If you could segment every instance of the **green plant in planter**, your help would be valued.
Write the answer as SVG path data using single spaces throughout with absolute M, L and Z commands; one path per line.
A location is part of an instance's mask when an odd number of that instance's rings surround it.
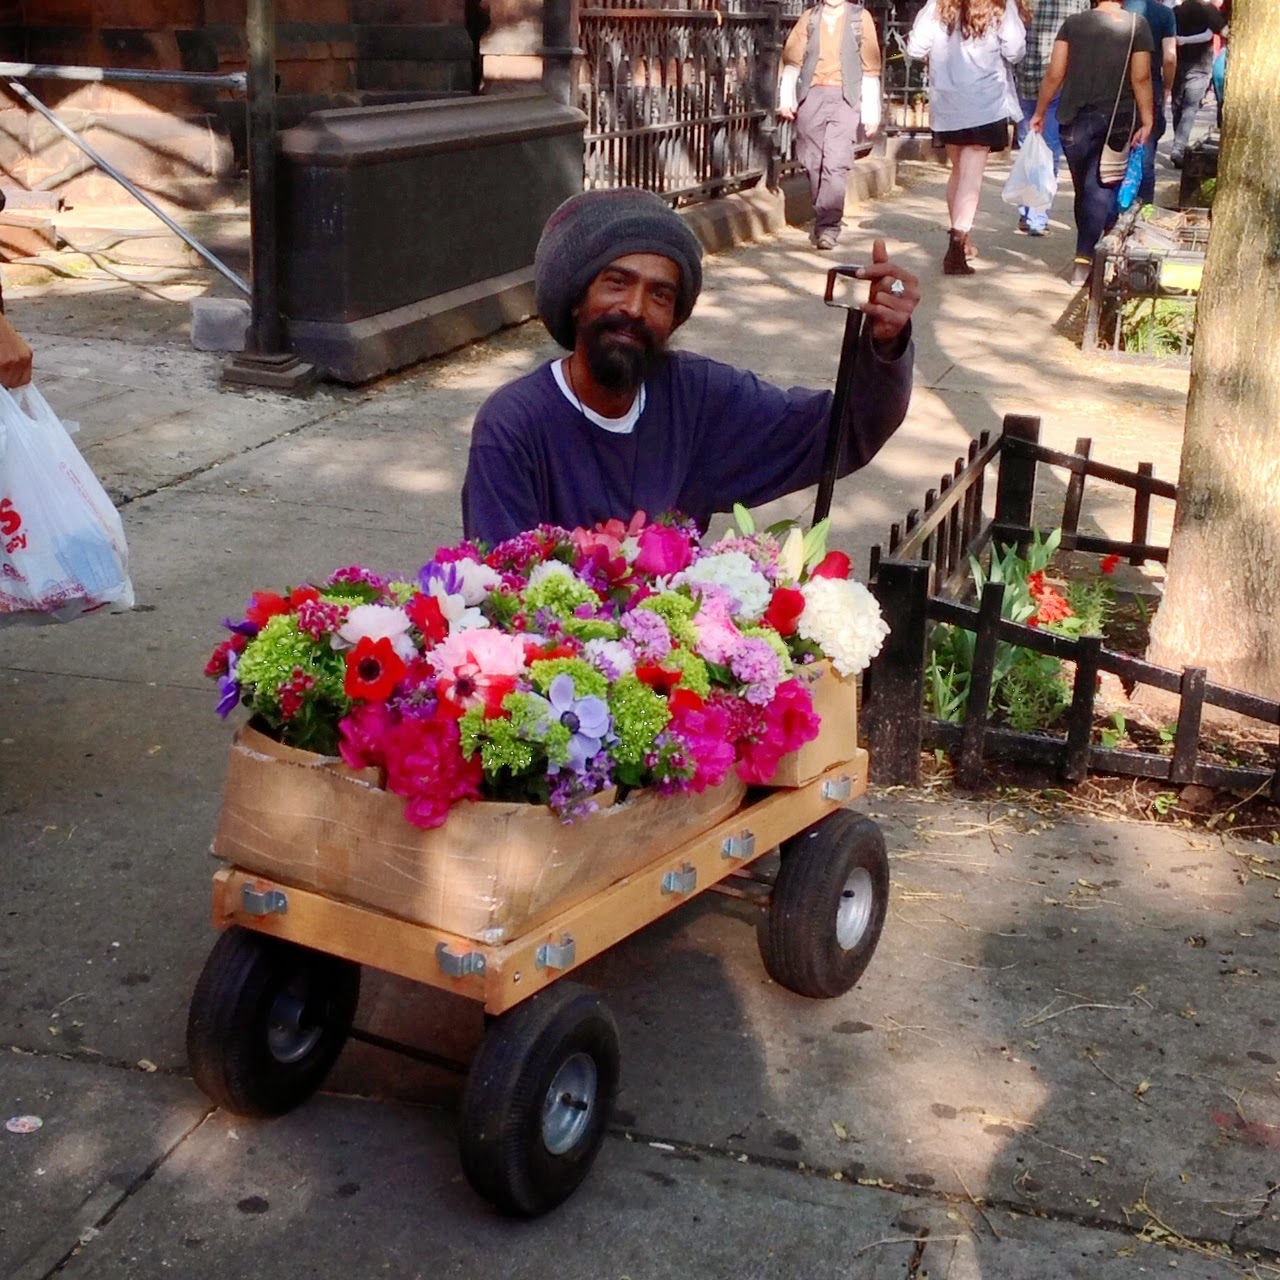
M 1069 584 L 1066 596 L 1045 581 L 1044 574 L 1060 544 L 1062 531 L 1056 530 L 1042 540 L 1037 531 L 1024 554 L 1015 546 L 994 547 L 989 569 L 970 557 L 970 572 L 978 595 L 989 581 L 1000 583 L 1005 587 L 1001 618 L 1073 637 L 1100 633 L 1115 597 L 1106 579 Z M 1058 658 L 1001 641 L 997 643 L 989 705 L 1013 730 L 1028 731 L 1048 727 L 1069 703 L 1071 693 Z M 926 670 L 926 703 L 933 716 L 956 723 L 962 720 L 968 705 L 976 644 L 975 632 L 947 624 L 938 624 L 931 634 Z
M 1158 357 L 1182 355 L 1192 348 L 1195 332 L 1195 301 L 1176 298 L 1146 298 L 1132 298 L 1121 305 L 1119 337 L 1121 348 L 1127 352 Z

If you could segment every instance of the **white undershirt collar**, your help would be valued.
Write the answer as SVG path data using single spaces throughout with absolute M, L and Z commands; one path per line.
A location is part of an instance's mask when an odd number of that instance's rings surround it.
M 599 414 L 582 403 L 569 384 L 564 372 L 564 360 L 558 359 L 552 362 L 552 373 L 558 387 L 568 402 L 580 411 L 588 421 L 604 430 L 614 434 L 631 434 L 646 404 L 646 387 L 642 384 L 628 412 L 620 417 L 610 418 Z

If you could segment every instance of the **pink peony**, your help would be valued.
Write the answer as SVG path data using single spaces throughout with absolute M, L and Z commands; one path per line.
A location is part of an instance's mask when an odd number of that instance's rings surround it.
M 603 547 L 611 558 L 619 555 L 624 541 L 637 536 L 644 527 L 646 519 L 645 511 L 637 511 L 626 525 L 615 517 L 596 525 L 590 529 L 579 527 L 571 531 L 572 540 L 579 553 L 588 554 L 596 547 Z
M 729 715 L 722 707 L 705 703 L 702 699 L 684 690 L 676 690 L 667 703 L 672 716 L 666 730 L 687 743 L 688 754 L 695 763 L 695 773 L 688 783 L 688 789 L 699 793 L 722 782 L 734 764 L 735 752 L 729 733 L 730 725 Z
M 666 525 L 654 524 L 643 527 L 638 538 L 639 550 L 635 560 L 635 567 L 645 573 L 657 576 L 667 576 L 685 569 L 692 561 L 692 552 L 688 534 Z
M 743 781 L 751 785 L 767 784 L 775 772 L 782 756 L 817 738 L 820 727 L 820 717 L 814 712 L 811 691 L 804 682 L 794 678 L 779 685 L 772 701 L 763 708 L 763 726 L 755 738 L 742 740 L 738 772 Z
M 503 697 L 515 688 L 516 678 L 526 670 L 525 646 L 523 637 L 485 628 L 452 633 L 431 652 L 430 659 L 440 678 L 435 692 L 456 717 L 475 706 L 484 706 L 486 716 L 498 715 Z
M 397 719 L 385 703 L 369 703 L 357 706 L 339 722 L 340 741 L 339 752 L 344 763 L 354 769 L 370 767 L 382 768 L 386 765 L 385 742 Z
M 479 752 L 468 761 L 462 754 L 457 722 L 446 717 L 428 720 L 404 720 L 392 729 L 385 742 L 386 749 L 387 789 L 406 799 L 405 814 L 407 820 L 418 827 L 433 828 L 443 825 L 454 801 L 479 799 L 484 770 Z

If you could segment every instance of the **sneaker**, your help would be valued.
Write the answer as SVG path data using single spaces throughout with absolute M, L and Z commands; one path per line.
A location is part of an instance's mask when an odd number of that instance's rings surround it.
M 1175 153 L 1171 152 L 1169 156 L 1169 163 L 1176 169 L 1182 169 L 1183 165 L 1183 157 L 1182 153 Z
M 1073 262 L 1071 281 L 1072 286 L 1079 288 L 1089 284 L 1092 273 L 1093 263 L 1089 257 L 1077 256 Z
M 1018 231 L 1025 233 L 1030 233 L 1030 227 L 1027 216 L 1026 214 L 1020 214 L 1018 221 Z
M 837 246 L 839 238 L 839 231 L 836 229 L 825 229 L 816 235 L 815 246 L 818 250 L 832 250 Z
M 1043 226 L 1031 225 L 1029 224 L 1026 229 L 1028 235 L 1035 237 L 1045 237 L 1050 233 L 1047 225 Z

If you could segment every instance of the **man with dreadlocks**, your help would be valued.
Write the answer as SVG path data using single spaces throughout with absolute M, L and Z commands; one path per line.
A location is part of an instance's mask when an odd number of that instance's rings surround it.
M 817 482 L 822 473 L 832 392 L 773 386 L 747 371 L 686 351 L 668 351 L 667 339 L 689 317 L 702 285 L 701 246 L 682 218 L 653 193 L 625 188 L 579 193 L 555 210 L 543 231 L 534 260 L 537 308 L 551 336 L 572 354 L 552 360 L 492 394 L 476 417 L 462 497 L 465 536 L 493 543 L 545 522 L 571 527 L 679 510 L 705 528 L 713 513 L 727 511 L 736 500 L 754 507 Z M 854 365 L 837 473 L 842 476 L 868 463 L 905 417 L 912 385 L 911 315 L 920 298 L 915 276 L 889 260 L 883 242 L 875 241 L 871 262 L 858 273 L 871 284 L 862 338 Z

